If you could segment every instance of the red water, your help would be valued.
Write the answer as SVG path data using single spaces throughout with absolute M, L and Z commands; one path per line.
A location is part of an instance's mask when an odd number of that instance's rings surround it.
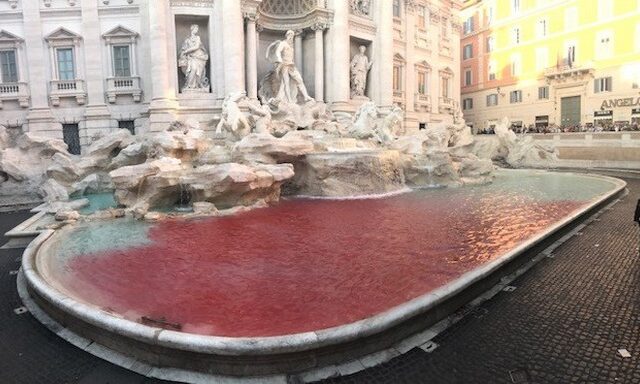
M 375 315 L 426 293 L 497 257 L 579 207 L 583 202 L 563 201 L 545 202 L 492 199 L 477 201 L 454 194 L 441 193 L 426 200 L 424 195 L 412 194 L 379 200 L 325 201 L 296 200 L 283 202 L 276 207 L 256 210 L 235 216 L 197 221 L 171 221 L 158 223 L 149 231 L 152 245 L 77 257 L 68 264 L 70 272 L 64 283 L 81 299 L 136 321 L 145 316 L 181 324 L 183 331 L 211 335 L 241 337 L 281 335 L 322 329 L 349 323 Z

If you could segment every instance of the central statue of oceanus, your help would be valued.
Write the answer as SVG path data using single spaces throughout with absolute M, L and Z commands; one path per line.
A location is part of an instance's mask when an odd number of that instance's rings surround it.
M 274 66 L 273 70 L 268 73 L 261 81 L 259 94 L 260 98 L 263 103 L 268 103 L 272 98 L 282 102 L 297 104 L 300 95 L 304 102 L 314 100 L 308 94 L 301 75 L 294 62 L 294 40 L 295 32 L 288 30 L 285 35 L 286 39 L 276 41 L 267 47 L 266 57 Z

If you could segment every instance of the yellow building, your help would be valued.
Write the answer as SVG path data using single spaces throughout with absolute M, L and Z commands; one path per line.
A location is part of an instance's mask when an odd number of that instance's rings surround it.
M 610 129 L 615 125 L 640 124 L 640 0 L 465 0 L 462 11 L 463 33 L 461 44 L 461 88 L 464 117 L 475 131 L 483 131 L 505 116 L 510 118 L 515 127 L 544 127 L 548 125 L 589 128 L 593 125 Z

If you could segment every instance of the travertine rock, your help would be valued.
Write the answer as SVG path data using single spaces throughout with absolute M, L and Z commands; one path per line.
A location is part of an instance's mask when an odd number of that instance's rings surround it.
M 303 195 L 341 197 L 388 193 L 402 189 L 404 185 L 404 175 L 402 167 L 402 159 L 397 151 L 387 150 L 374 150 L 368 151 L 321 153 L 308 154 L 303 162 L 296 163 L 296 177 L 289 189 L 290 193 L 298 193 Z
M 301 137 L 288 134 L 281 138 L 277 138 L 271 135 L 254 133 L 246 137 L 236 144 L 233 149 L 233 156 L 234 160 L 242 162 L 252 162 L 270 164 L 289 162 L 294 161 L 302 156 L 314 151 L 314 146 L 312 142 Z
M 80 216 L 79 212 L 75 211 L 64 211 L 64 210 L 56 212 L 55 216 L 55 220 L 58 221 L 66 221 L 77 220 L 81 217 Z

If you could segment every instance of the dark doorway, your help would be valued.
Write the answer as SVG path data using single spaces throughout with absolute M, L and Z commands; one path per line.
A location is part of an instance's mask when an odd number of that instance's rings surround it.
M 566 127 L 569 126 L 579 126 L 581 119 L 580 120 L 581 110 L 581 96 L 574 96 L 572 97 L 565 97 L 561 99 L 561 125 Z
M 128 129 L 131 134 L 135 135 L 135 122 L 132 120 L 119 120 L 118 123 L 119 128 L 124 129 Z
M 63 130 L 63 138 L 64 142 L 68 145 L 68 149 L 69 153 L 76 155 L 80 155 L 81 151 L 80 141 L 79 134 L 79 127 L 77 123 L 75 124 L 62 124 Z

